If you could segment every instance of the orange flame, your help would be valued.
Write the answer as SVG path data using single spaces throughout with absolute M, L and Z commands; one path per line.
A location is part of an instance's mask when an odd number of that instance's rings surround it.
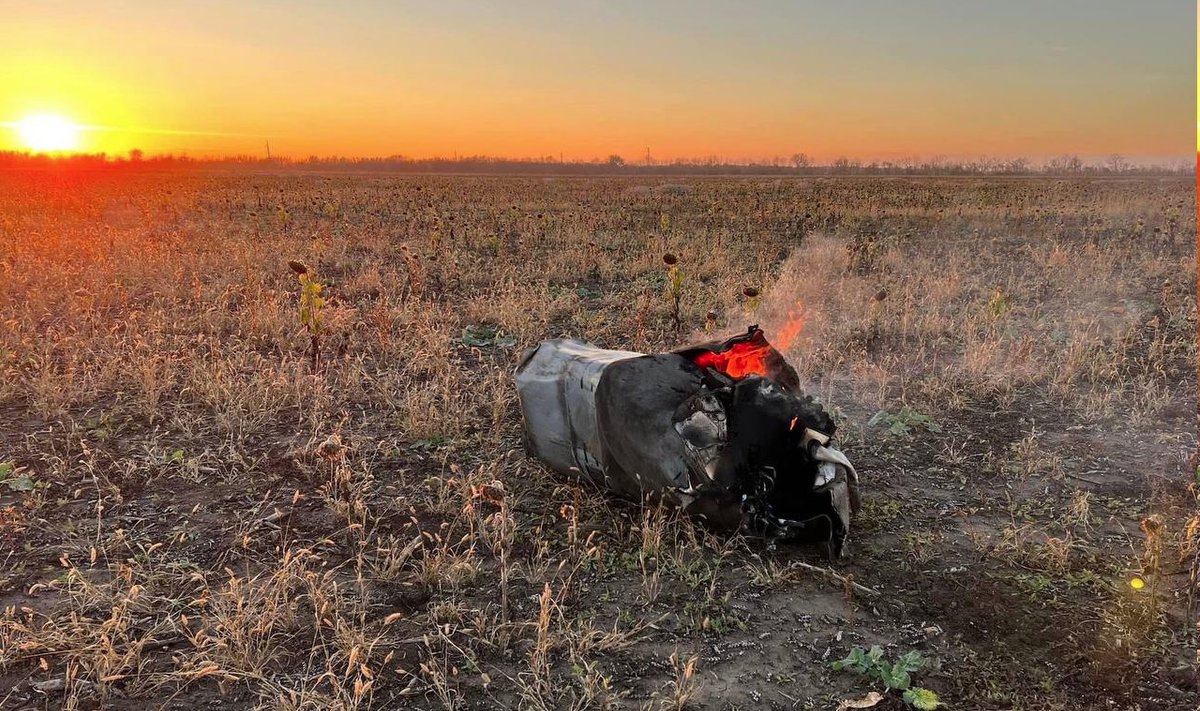
M 761 329 L 754 325 L 746 335 L 730 339 L 719 346 L 720 350 L 695 349 L 688 352 L 688 357 L 698 366 L 718 371 L 735 380 L 740 380 L 753 374 L 771 379 L 785 388 L 797 388 L 798 384 L 795 372 L 787 363 L 782 354 L 767 341 Z
M 797 338 L 803 331 L 805 324 L 805 315 L 802 311 L 789 315 L 788 319 L 779 331 L 778 335 L 774 339 L 777 349 L 781 352 L 788 351 Z
M 749 375 L 756 375 L 767 376 L 766 358 L 770 352 L 770 346 L 757 345 L 750 342 L 736 343 L 724 352 L 703 351 L 692 360 L 699 366 L 713 368 L 735 379 L 740 379 Z

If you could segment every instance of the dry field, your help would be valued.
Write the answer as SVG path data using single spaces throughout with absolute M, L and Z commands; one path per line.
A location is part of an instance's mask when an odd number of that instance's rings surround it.
M 853 648 L 880 645 L 889 661 L 916 650 L 924 661 L 910 676 L 954 709 L 1195 709 L 1197 524 L 1195 186 L 1191 179 L 656 179 L 62 174 L 0 174 L 0 709 L 318 709 L 465 708 L 827 709 L 884 688 L 880 680 L 830 666 Z M 552 474 L 524 455 L 511 371 L 523 346 L 566 334 L 618 349 L 657 350 L 763 323 L 769 337 L 795 316 L 806 324 L 786 354 L 840 422 L 842 447 L 863 473 L 864 508 L 833 576 L 818 551 L 711 534 L 663 510 L 618 501 Z M 318 364 L 300 317 L 301 284 L 286 262 L 304 261 L 323 285 Z M 682 334 L 673 329 L 663 253 L 680 256 Z M 874 708 L 904 708 L 895 690 Z

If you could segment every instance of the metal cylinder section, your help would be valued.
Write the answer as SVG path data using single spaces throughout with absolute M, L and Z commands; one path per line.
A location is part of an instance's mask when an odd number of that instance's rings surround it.
M 516 370 L 515 378 L 525 425 L 526 446 L 529 452 L 556 471 L 583 476 L 603 486 L 605 478 L 602 447 L 597 422 L 595 394 L 602 373 L 607 366 L 618 361 L 643 356 L 636 352 L 605 350 L 571 339 L 552 339 L 543 342 L 525 352 Z

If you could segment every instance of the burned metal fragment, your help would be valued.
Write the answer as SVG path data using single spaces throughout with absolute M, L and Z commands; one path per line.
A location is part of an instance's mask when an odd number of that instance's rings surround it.
M 558 472 L 575 474 L 630 499 L 656 498 L 674 504 L 720 528 L 746 531 L 773 539 L 828 544 L 832 557 L 840 554 L 849 530 L 851 514 L 858 509 L 857 474 L 845 455 L 831 445 L 836 429 L 831 417 L 812 398 L 802 393 L 796 372 L 755 325 L 742 336 L 659 354 L 604 350 L 572 339 L 547 340 L 525 352 L 515 374 L 530 452 Z

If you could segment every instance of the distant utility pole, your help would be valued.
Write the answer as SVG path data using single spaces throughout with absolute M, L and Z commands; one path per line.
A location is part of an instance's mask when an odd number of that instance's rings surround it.
M 271 160 L 271 155 L 269 143 L 269 139 L 266 139 L 266 145 L 267 161 Z
M 646 146 L 646 152 L 645 163 L 647 166 L 651 164 L 651 159 L 650 148 Z

